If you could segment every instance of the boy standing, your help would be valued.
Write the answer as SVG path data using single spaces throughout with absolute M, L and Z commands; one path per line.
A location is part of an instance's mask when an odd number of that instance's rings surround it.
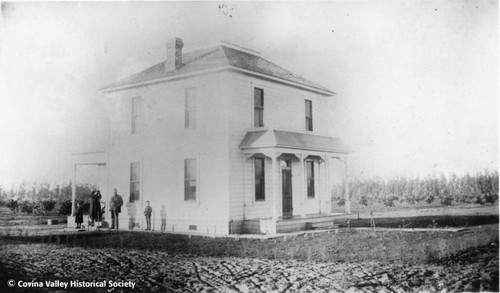
M 148 204 L 151 202 L 147 201 L 147 205 L 145 209 L 144 213 L 146 217 L 146 220 L 147 226 L 146 230 L 151 230 L 151 221 L 152 207 Z
M 83 222 L 83 210 L 82 203 L 80 202 L 77 203 L 77 208 L 76 208 L 74 216 L 75 216 L 75 223 L 77 224 L 76 229 L 80 229 Z

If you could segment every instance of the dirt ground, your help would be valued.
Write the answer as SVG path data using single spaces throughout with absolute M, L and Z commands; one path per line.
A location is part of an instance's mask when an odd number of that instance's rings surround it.
M 485 245 L 467 249 L 456 255 L 424 264 L 384 261 L 330 262 L 287 259 L 275 259 L 236 257 L 216 257 L 196 256 L 157 250 L 144 250 L 125 248 L 102 247 L 98 248 L 60 245 L 45 243 L 16 243 L 0 241 L 0 292 L 185 292 L 437 292 L 499 292 L 499 258 L 498 240 Z M 64 289 L 7 287 L 8 280 L 37 281 L 128 281 L 135 282 L 135 288 L 72 288 Z M 414 211 L 414 216 L 443 215 L 498 215 L 498 206 L 481 207 L 433 209 L 423 209 Z M 374 213 L 374 217 L 404 216 L 409 217 L 408 211 Z M 19 236 L 26 232 L 20 227 L 15 227 Z M 371 214 L 367 212 L 359 217 L 367 217 Z M 30 227 L 29 235 L 36 227 Z M 349 217 L 358 218 L 355 213 Z
M 43 281 L 50 280 L 68 281 L 75 280 L 94 280 L 131 281 L 136 282 L 135 290 L 125 289 L 124 292 L 368 292 L 427 292 L 498 291 L 498 244 L 494 243 L 488 246 L 464 252 L 459 256 L 436 263 L 423 265 L 370 262 L 347 263 L 310 262 L 290 260 L 269 260 L 246 258 L 232 258 L 196 257 L 184 255 L 173 255 L 166 252 L 116 249 L 83 249 L 75 247 L 64 247 L 51 244 L 34 244 L 6 245 L 2 247 L 0 256 L 2 292 L 29 292 L 29 290 L 5 287 L 6 279 Z M 84 291 L 107 292 L 111 288 L 101 289 L 82 290 Z M 76 288 L 69 288 L 66 292 L 77 292 Z M 53 291 L 53 289 L 39 289 L 35 291 Z

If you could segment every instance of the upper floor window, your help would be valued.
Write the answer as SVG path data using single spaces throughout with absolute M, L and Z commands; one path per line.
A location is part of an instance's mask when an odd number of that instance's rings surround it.
M 264 158 L 254 158 L 255 181 L 255 200 L 259 201 L 260 200 L 265 200 L 265 169 Z
M 185 128 L 188 129 L 194 129 L 196 128 L 197 116 L 197 106 L 196 89 L 194 88 L 190 88 L 185 90 Z
M 139 200 L 140 196 L 140 163 L 136 162 L 130 164 L 130 193 L 129 202 L 133 203 L 134 202 Z
M 312 105 L 312 101 L 308 100 L 305 100 L 305 114 L 306 130 L 309 131 L 313 131 L 313 120 Z
M 196 159 L 185 159 L 184 164 L 184 188 L 185 186 L 184 195 L 184 200 L 196 200 L 197 192 L 197 176 Z
M 307 197 L 309 198 L 313 198 L 315 197 L 314 180 L 314 161 L 306 161 L 306 168 L 307 188 Z
M 260 127 L 264 126 L 264 90 L 259 88 L 254 88 L 254 127 Z
M 141 131 L 141 126 L 142 106 L 142 101 L 141 97 L 134 97 L 132 100 L 132 106 L 131 133 L 133 134 L 140 133 Z

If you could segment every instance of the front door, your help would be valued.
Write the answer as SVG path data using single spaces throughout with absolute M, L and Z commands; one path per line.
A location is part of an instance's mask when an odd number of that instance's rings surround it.
M 292 212 L 293 208 L 292 201 L 292 183 L 291 164 L 287 164 L 288 166 L 282 168 L 282 202 L 283 214 L 283 218 L 287 218 L 292 217 Z

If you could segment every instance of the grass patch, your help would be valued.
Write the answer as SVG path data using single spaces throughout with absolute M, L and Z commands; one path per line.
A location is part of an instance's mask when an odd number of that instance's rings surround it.
M 498 224 L 499 220 L 498 215 L 467 215 L 463 216 L 449 215 L 435 215 L 431 216 L 419 216 L 400 218 L 397 219 L 388 217 L 376 218 L 373 219 L 375 223 L 376 227 L 397 228 L 405 227 L 406 228 L 417 228 L 440 227 L 466 227 L 493 224 Z M 355 219 L 351 218 L 349 221 L 349 227 L 371 227 L 371 218 L 365 218 Z M 346 227 L 347 219 L 340 218 L 338 221 L 340 227 Z
M 283 238 L 266 240 L 222 238 L 168 234 L 135 232 L 104 233 L 98 232 L 75 233 L 59 235 L 31 236 L 20 233 L 2 235 L 0 243 L 50 243 L 75 247 L 90 248 L 117 248 L 166 251 L 170 253 L 196 256 L 229 257 L 243 257 L 267 259 L 280 259 L 309 261 L 350 262 L 370 261 L 408 263 L 428 263 L 448 258 L 462 251 L 492 244 L 498 245 L 498 224 L 473 227 L 466 231 L 452 232 L 431 231 L 427 232 L 377 231 L 366 230 L 360 231 L 344 229 L 337 233 L 324 233 L 308 234 Z

